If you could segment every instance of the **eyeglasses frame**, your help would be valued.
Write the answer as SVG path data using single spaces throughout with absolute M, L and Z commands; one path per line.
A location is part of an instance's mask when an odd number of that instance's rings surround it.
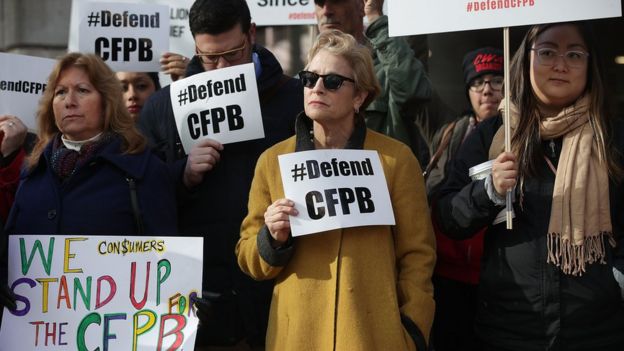
M 569 50 L 562 54 L 561 55 L 557 49 L 545 47 L 539 48 L 532 47 L 530 50 L 535 52 L 536 59 L 540 65 L 547 66 L 554 66 L 556 62 L 556 57 L 561 57 L 565 63 L 567 65 L 572 68 L 579 68 L 583 65 L 571 65 L 566 57 L 570 52 L 581 54 L 587 59 L 589 58 L 590 54 L 587 52 L 580 50 Z M 551 50 L 556 53 L 554 58 L 553 56 L 553 62 L 549 64 L 543 62 L 541 57 L 538 52 L 541 50 Z
M 312 74 L 317 76 L 317 77 L 314 82 L 312 87 L 306 87 L 304 84 L 304 87 L 311 89 L 316 85 L 319 79 L 321 79 L 324 88 L 330 91 L 336 91 L 340 89 L 345 81 L 351 82 L 351 83 L 355 84 L 355 80 L 351 78 L 346 77 L 339 74 L 334 73 L 324 74 L 317 74 L 317 73 L 305 70 L 301 70 L 298 75 L 301 80 L 302 74 L 308 74 L 306 73 Z M 325 84 L 325 78 L 331 76 L 336 76 L 342 79 L 342 80 L 339 84 L 335 89 L 328 88 Z
M 473 84 L 471 83 L 480 78 L 475 78 L 469 85 L 469 90 L 478 93 L 480 93 L 484 91 L 487 84 L 489 84 L 491 89 L 494 91 L 502 91 L 504 84 L 504 77 L 498 75 L 493 77 L 501 77 L 503 80 L 500 89 L 496 89 L 492 84 L 492 79 L 487 80 L 483 79 L 483 83 L 480 89 L 479 88 L 472 85 Z
M 200 61 L 205 64 L 217 65 L 220 59 L 222 58 L 229 63 L 233 63 L 225 57 L 225 55 L 236 52 L 242 52 L 246 48 L 247 42 L 246 37 L 243 42 L 242 46 L 229 50 L 217 53 L 204 53 L 196 46 L 195 48 L 196 52 L 195 56 L 199 57 Z M 216 57 L 216 60 L 212 60 L 208 57 Z M 204 59 L 208 59 L 208 62 L 204 61 Z

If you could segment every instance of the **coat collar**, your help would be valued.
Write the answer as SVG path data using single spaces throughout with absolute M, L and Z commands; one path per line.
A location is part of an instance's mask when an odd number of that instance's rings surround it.
M 296 132 L 296 147 L 295 151 L 300 151 L 315 150 L 313 139 L 313 121 L 302 111 L 297 117 L 295 126 Z M 366 126 L 363 119 L 359 116 L 356 116 L 355 121 L 355 126 L 352 134 L 346 144 L 345 149 L 363 149 L 366 136 Z
M 122 142 L 120 137 L 116 134 L 109 143 L 102 147 L 99 153 L 95 156 L 94 160 L 104 160 L 118 168 L 124 173 L 133 178 L 140 179 L 144 177 L 148 164 L 150 152 L 147 150 L 137 154 L 125 154 L 122 150 Z M 52 153 L 53 139 L 47 145 L 36 167 L 33 168 L 25 173 L 26 176 L 49 167 L 50 158 Z

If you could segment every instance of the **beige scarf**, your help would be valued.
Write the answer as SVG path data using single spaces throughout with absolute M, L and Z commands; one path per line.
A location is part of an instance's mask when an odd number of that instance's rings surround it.
M 612 225 L 610 215 L 609 190 L 609 181 L 606 163 L 599 160 L 599 147 L 590 124 L 588 111 L 589 99 L 585 96 L 571 106 L 564 109 L 556 116 L 543 118 L 540 127 L 540 135 L 543 141 L 563 136 L 563 144 L 556 172 L 550 220 L 547 236 L 548 257 L 547 262 L 557 264 L 565 274 L 583 275 L 586 265 L 596 262 L 605 263 L 605 249 L 602 235 L 608 235 L 611 246 L 616 246 L 612 234 Z M 504 128 L 501 126 L 495 135 L 490 150 L 490 159 L 496 158 L 504 148 Z M 512 131 L 518 124 L 519 112 L 516 106 L 510 104 L 511 125 Z M 504 106 L 504 100 L 500 106 Z

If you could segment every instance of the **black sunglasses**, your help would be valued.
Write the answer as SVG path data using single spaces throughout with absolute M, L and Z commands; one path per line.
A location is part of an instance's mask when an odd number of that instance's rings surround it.
M 307 71 L 301 71 L 298 75 L 304 87 L 309 88 L 313 88 L 316 84 L 319 78 L 322 78 L 323 85 L 327 90 L 331 90 L 333 91 L 339 89 L 342 85 L 345 80 L 354 83 L 356 82 L 353 79 L 336 74 L 331 74 L 321 75 L 313 72 Z

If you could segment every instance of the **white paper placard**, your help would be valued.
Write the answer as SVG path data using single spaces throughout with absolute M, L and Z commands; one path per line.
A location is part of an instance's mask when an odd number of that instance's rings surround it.
M 293 236 L 303 235 L 341 228 L 371 225 L 395 225 L 395 220 L 384 172 L 377 152 L 373 150 L 317 150 L 297 152 L 278 156 L 285 197 L 295 202 L 295 207 L 300 213 L 296 216 L 290 216 L 291 231 Z
M 398 36 L 480 29 L 506 27 L 546 23 L 613 17 L 621 16 L 621 5 L 620 0 L 476 0 L 451 0 L 437 1 L 415 0 L 389 0 L 389 28 L 390 36 Z
M 56 63 L 56 60 L 15 54 L 0 53 L 0 115 L 13 115 L 18 117 L 29 129 L 36 130 L 36 115 L 40 99 L 46 86 L 48 77 Z
M 3 350 L 95 350 L 193 350 L 198 320 L 191 308 L 192 302 L 201 292 L 203 237 L 78 236 L 12 235 L 9 239 L 9 284 L 17 298 L 17 308 L 14 312 L 4 308 L 0 341 Z
M 170 95 L 179 135 L 186 153 L 199 141 L 206 139 L 214 139 L 223 144 L 263 138 L 264 134 L 261 112 L 253 62 L 204 72 L 172 83 L 170 89 Z
M 190 8 L 195 0 L 178 0 L 174 1 L 166 0 L 112 0 L 111 2 L 138 3 L 147 4 L 159 4 L 169 6 L 169 51 L 183 55 L 189 58 L 193 56 L 195 51 L 195 45 L 188 23 L 188 17 Z M 79 42 L 78 18 L 83 4 L 92 0 L 72 0 L 70 28 L 68 46 L 69 51 L 78 51 Z M 169 75 L 159 74 L 161 86 L 167 86 L 171 81 Z M 153 71 L 160 71 L 159 69 Z
M 163 53 L 169 51 L 169 6 L 150 4 L 100 2 L 84 2 L 80 7 L 77 18 L 79 31 L 78 44 L 78 50 L 82 52 L 97 53 L 114 71 L 160 71 L 160 58 Z
M 316 25 L 315 9 L 314 0 L 247 0 L 253 22 L 260 26 L 289 25 Z

